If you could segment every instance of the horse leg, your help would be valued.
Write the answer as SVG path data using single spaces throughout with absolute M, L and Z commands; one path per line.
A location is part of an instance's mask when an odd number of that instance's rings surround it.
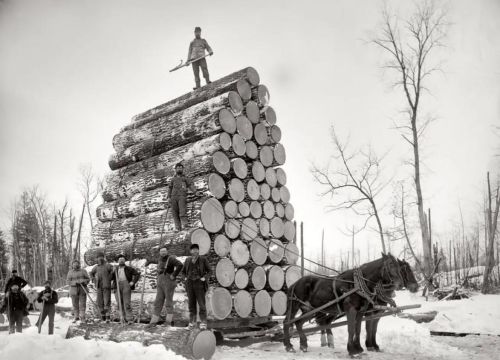
M 357 312 L 356 317 L 356 326 L 355 331 L 354 346 L 357 353 L 361 353 L 364 351 L 361 345 L 360 344 L 360 336 L 363 314 L 362 312 Z
M 330 328 L 326 330 L 327 338 L 328 347 L 330 348 L 334 348 L 334 340 L 332 331 Z
M 321 330 L 321 347 L 325 347 L 329 344 L 327 344 L 326 334 L 326 330 Z
M 365 344 L 368 351 L 372 351 L 374 350 L 373 345 L 373 321 L 375 320 L 367 320 L 365 325 L 366 333 L 366 337 Z
M 373 350 L 379 352 L 380 350 L 380 349 L 376 341 L 376 337 L 378 326 L 379 320 L 381 319 L 375 319 L 372 327 L 372 342 Z
M 346 314 L 348 325 L 348 333 L 347 350 L 350 356 L 355 355 L 358 353 L 355 350 L 353 342 L 355 334 L 356 324 L 356 316 L 357 312 L 355 308 L 351 306 L 346 312 Z
M 303 331 L 303 328 L 302 328 L 304 321 L 302 320 L 300 320 L 296 322 L 296 328 L 299 335 L 300 343 L 300 350 L 304 352 L 307 352 L 308 346 L 307 342 L 307 338 Z
M 290 341 L 290 327 L 294 327 L 288 323 L 290 320 L 294 319 L 297 312 L 299 308 L 296 304 L 297 303 L 292 303 L 291 309 L 285 318 L 283 330 L 284 334 L 284 338 L 283 342 L 285 347 L 286 352 L 295 352 L 293 346 Z

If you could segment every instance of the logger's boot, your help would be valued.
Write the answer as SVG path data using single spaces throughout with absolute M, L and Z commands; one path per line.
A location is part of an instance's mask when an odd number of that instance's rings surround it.
M 167 314 L 166 317 L 165 323 L 165 327 L 168 328 L 171 326 L 172 326 L 173 314 Z
M 326 335 L 323 331 L 321 334 L 321 347 L 325 347 L 327 346 L 327 342 Z
M 327 334 L 327 340 L 329 349 L 330 348 L 334 348 L 334 343 L 333 334 Z
M 111 322 L 111 318 L 109 314 L 108 313 L 105 317 L 105 321 L 106 323 L 110 323 Z
M 195 81 L 195 88 L 194 86 L 193 90 L 196 90 L 200 88 L 200 81 L 198 80 L 199 81 Z
M 156 326 L 159 320 L 159 316 L 153 314 L 151 318 L 151 320 L 149 324 L 145 326 L 147 327 L 145 328 L 152 328 Z

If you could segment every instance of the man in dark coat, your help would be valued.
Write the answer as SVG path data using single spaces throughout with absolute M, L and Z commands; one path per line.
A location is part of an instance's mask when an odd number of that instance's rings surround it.
M 168 187 L 168 197 L 170 200 L 170 206 L 175 225 L 176 230 L 179 231 L 187 227 L 187 218 L 186 214 L 187 198 L 187 191 L 188 189 L 197 194 L 197 196 L 203 196 L 203 193 L 196 190 L 192 180 L 183 174 L 184 168 L 181 162 L 175 165 L 175 175 L 171 180 Z
M 96 288 L 97 294 L 97 305 L 99 308 L 102 320 L 108 322 L 110 321 L 111 293 L 111 281 L 113 274 L 114 270 L 112 265 L 106 262 L 104 255 L 104 253 L 98 253 L 97 258 L 98 263 L 91 271 L 90 276 Z
M 140 277 L 140 273 L 133 267 L 125 265 L 126 259 L 125 255 L 121 254 L 118 257 L 118 266 L 114 270 L 112 277 L 112 287 L 114 291 L 116 301 L 122 312 L 123 317 L 129 324 L 133 322 L 133 317 L 131 305 L 131 293 Z M 121 303 L 119 300 L 120 297 Z
M 9 320 L 9 334 L 16 333 L 14 332 L 22 333 L 23 318 L 28 315 L 27 308 L 29 301 L 25 294 L 21 291 L 19 286 L 15 284 L 10 287 L 9 294 L 5 297 L 3 305 L 0 309 L 0 313 L 7 312 Z
M 37 302 L 43 303 L 42 314 L 38 321 L 40 321 L 40 327 L 43 323 L 47 316 L 49 317 L 49 323 L 48 334 L 52 335 L 54 331 L 55 304 L 58 302 L 58 296 L 56 291 L 51 288 L 51 283 L 48 279 L 44 284 L 45 289 L 38 294 Z M 38 327 L 39 323 L 37 322 L 36 326 Z
M 200 82 L 199 71 L 201 67 L 204 78 L 207 84 L 210 84 L 209 74 L 206 59 L 207 58 L 200 58 L 206 55 L 205 51 L 207 51 L 211 57 L 213 55 L 213 51 L 206 40 L 201 37 L 201 27 L 196 27 L 194 32 L 195 38 L 190 44 L 187 58 L 187 62 L 191 60 L 200 59 L 192 63 L 192 66 L 195 79 L 195 90 L 200 88 Z
M 174 255 L 169 255 L 168 250 L 166 246 L 162 246 L 160 249 L 160 255 L 157 264 L 158 277 L 157 278 L 157 292 L 154 304 L 154 311 L 150 323 L 150 327 L 157 324 L 164 304 L 166 308 L 166 326 L 170 326 L 173 318 L 173 296 L 177 285 L 176 278 L 182 269 L 183 265 Z
M 18 285 L 19 289 L 23 288 L 28 284 L 27 281 L 22 278 L 23 277 L 18 276 L 18 272 L 16 269 L 12 270 L 12 275 L 7 282 L 5 287 L 5 291 L 6 295 L 9 291 L 12 285 Z
M 208 260 L 203 256 L 199 256 L 199 248 L 198 244 L 192 244 L 190 248 L 191 256 L 187 258 L 181 271 L 185 279 L 186 291 L 188 298 L 188 302 L 190 317 L 190 322 L 189 326 L 192 328 L 195 326 L 197 318 L 197 304 L 199 311 L 199 315 L 201 322 L 200 328 L 205 329 L 207 319 L 205 301 L 205 294 L 209 284 L 207 282 L 210 275 L 210 266 Z

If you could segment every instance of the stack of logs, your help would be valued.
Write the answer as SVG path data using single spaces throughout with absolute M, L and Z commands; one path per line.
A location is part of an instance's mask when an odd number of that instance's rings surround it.
M 198 243 L 201 254 L 207 256 L 213 271 L 207 296 L 207 309 L 211 319 L 265 317 L 273 314 L 282 316 L 286 311 L 286 289 L 300 277 L 300 268 L 296 265 L 298 250 L 295 244 L 294 208 L 291 203 L 285 171 L 280 167 L 285 163 L 286 155 L 281 141 L 281 130 L 276 124 L 276 113 L 269 105 L 269 90 L 260 83 L 259 75 L 254 68 L 245 68 L 194 91 L 138 115 L 113 138 L 113 145 L 116 151 L 109 160 L 111 170 L 103 195 L 104 203 L 97 208 L 98 223 L 93 229 L 93 247 L 85 253 L 86 264 L 96 264 L 96 253 L 104 251 L 108 260 L 114 260 L 119 253 L 124 253 L 130 258 L 156 262 L 160 245 L 168 245 L 170 253 L 179 256 L 187 255 L 190 244 Z M 183 162 L 185 175 L 193 179 L 195 187 L 203 193 L 203 198 L 190 193 L 187 200 L 188 227 L 176 233 L 167 197 L 168 185 L 174 174 L 174 165 Z M 148 284 L 154 276 L 149 275 Z

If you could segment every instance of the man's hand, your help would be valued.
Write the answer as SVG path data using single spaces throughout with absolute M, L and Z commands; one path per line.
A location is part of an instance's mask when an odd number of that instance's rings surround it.
M 213 55 L 213 51 L 208 53 L 210 54 L 208 55 L 212 56 Z
M 200 280 L 204 282 L 206 280 L 205 277 L 201 277 Z
M 50 295 L 47 293 L 46 293 L 42 296 L 44 300 L 49 300 Z
M 197 190 L 199 191 L 196 191 L 196 196 L 201 197 L 203 197 L 205 194 L 201 191 Z
M 175 280 L 176 277 L 174 275 L 170 275 L 170 279 L 173 280 Z
M 134 282 L 129 282 L 129 284 L 131 287 L 134 286 Z

